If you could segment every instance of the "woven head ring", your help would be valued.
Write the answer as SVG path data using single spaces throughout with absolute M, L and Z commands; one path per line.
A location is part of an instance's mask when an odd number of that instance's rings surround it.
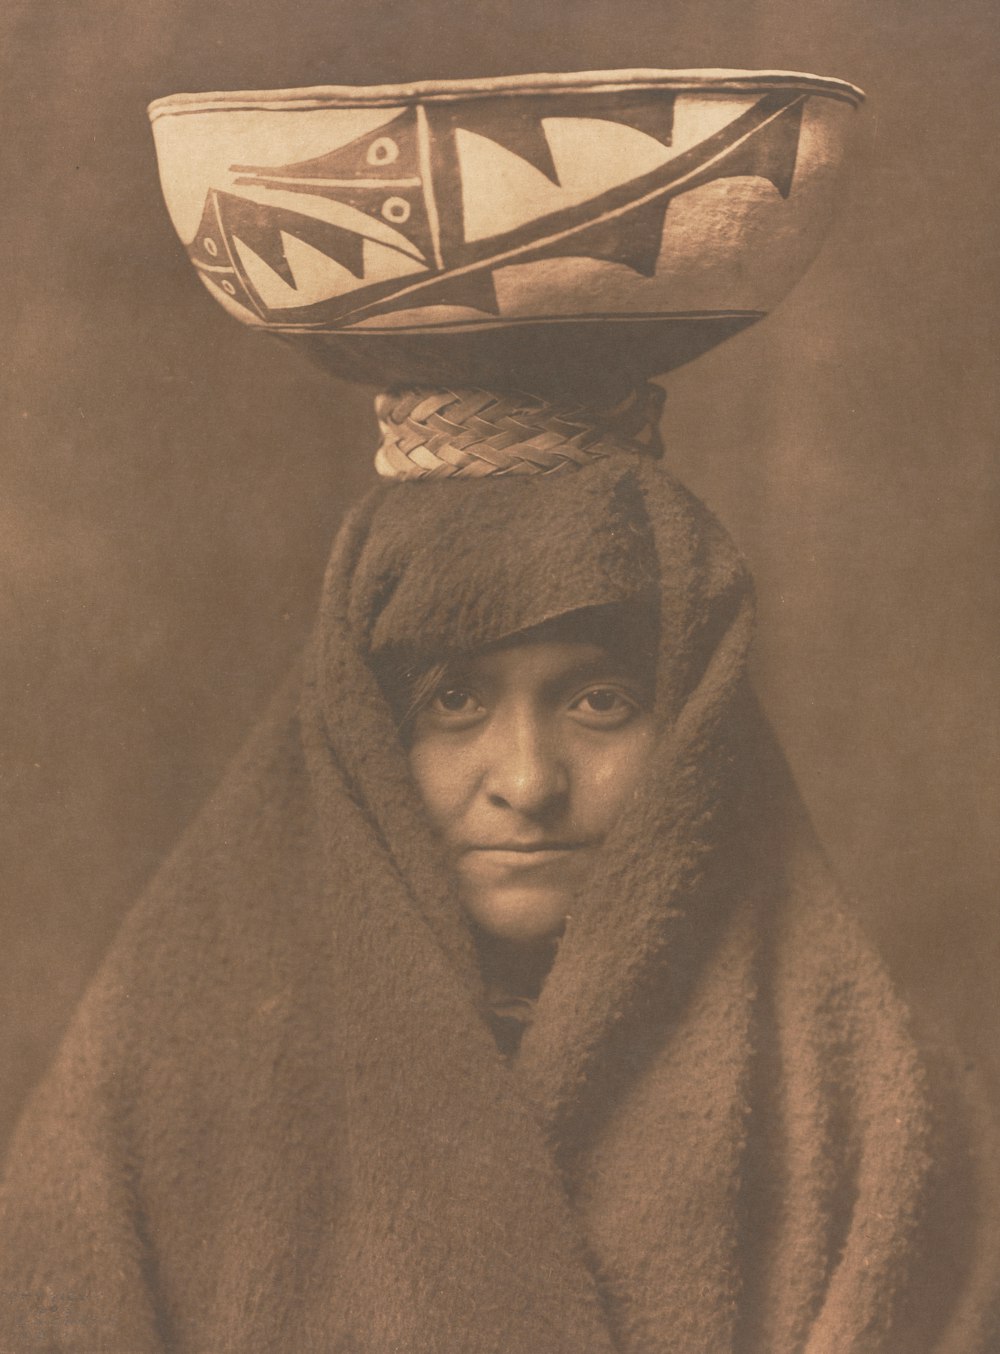
M 382 437 L 375 461 L 376 471 L 384 478 L 396 480 L 459 478 L 562 473 L 622 451 L 661 455 L 658 427 L 665 392 L 649 383 L 632 391 L 612 407 L 597 409 L 514 392 L 502 396 L 482 389 L 397 389 L 379 394 L 374 402 Z

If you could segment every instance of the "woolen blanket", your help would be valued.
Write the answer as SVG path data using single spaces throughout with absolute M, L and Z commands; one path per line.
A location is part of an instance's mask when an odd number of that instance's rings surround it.
M 713 517 L 654 463 L 625 453 L 570 475 L 463 484 L 407 483 L 378 488 L 350 516 L 336 542 L 310 655 L 122 930 L 18 1132 L 4 1185 L 0 1311 L 3 1350 L 93 1354 L 843 1354 L 988 1354 L 997 1349 L 997 1191 L 984 1123 L 959 1081 L 919 1044 L 882 965 L 839 899 L 792 782 L 746 683 L 753 601 L 745 566 Z M 650 771 L 606 844 L 600 869 L 576 903 L 519 1052 L 505 1058 L 492 1036 L 476 947 L 445 859 L 427 824 L 378 672 L 472 649 L 574 609 L 642 599 L 658 613 L 657 744 Z

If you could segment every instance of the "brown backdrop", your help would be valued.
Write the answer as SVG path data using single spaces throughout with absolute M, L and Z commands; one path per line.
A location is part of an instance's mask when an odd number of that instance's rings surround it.
M 373 0 L 140 0 L 7 0 L 2 291 L 14 303 L 4 366 L 0 558 L 3 937 L 0 969 L 2 1134 L 39 1072 L 122 913 L 221 772 L 307 632 L 329 541 L 344 508 L 371 479 L 369 394 L 327 380 L 280 346 L 243 331 L 204 295 L 175 240 L 160 200 L 145 102 L 170 92 L 639 65 L 789 68 L 847 77 L 869 90 L 857 165 L 828 245 L 809 276 L 772 319 L 670 378 L 666 433 L 672 465 L 718 511 L 753 561 L 762 599 L 758 681 L 835 864 L 905 986 L 987 1060 L 996 1057 L 1000 931 L 993 900 L 997 863 L 998 475 L 993 452 L 996 400 L 997 7 L 994 0 L 697 0 L 520 0 L 404 4 Z

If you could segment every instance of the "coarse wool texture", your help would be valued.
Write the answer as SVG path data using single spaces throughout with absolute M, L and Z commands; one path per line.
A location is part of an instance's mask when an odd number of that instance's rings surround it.
M 882 965 L 840 900 L 793 784 L 746 682 L 753 591 L 738 552 L 706 509 L 654 462 L 624 454 L 572 474 L 465 484 L 396 484 L 373 489 L 338 534 L 310 654 L 124 927 L 15 1136 L 2 1197 L 0 1348 L 13 1354 L 274 1354 L 992 1354 L 998 1342 L 998 1197 L 993 1126 L 964 1077 L 918 1040 Z M 502 1057 L 491 1033 L 475 948 L 453 877 L 426 820 L 376 668 L 471 650 L 578 608 L 654 600 L 658 626 L 654 754 L 573 911 L 518 1054 Z

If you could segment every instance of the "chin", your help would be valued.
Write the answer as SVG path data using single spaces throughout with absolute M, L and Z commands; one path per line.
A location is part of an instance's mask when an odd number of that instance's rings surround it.
M 569 907 L 569 899 L 564 891 L 540 890 L 501 890 L 478 891 L 467 896 L 465 903 L 467 913 L 483 930 L 499 939 L 514 942 L 529 942 L 555 937 L 562 932 Z

